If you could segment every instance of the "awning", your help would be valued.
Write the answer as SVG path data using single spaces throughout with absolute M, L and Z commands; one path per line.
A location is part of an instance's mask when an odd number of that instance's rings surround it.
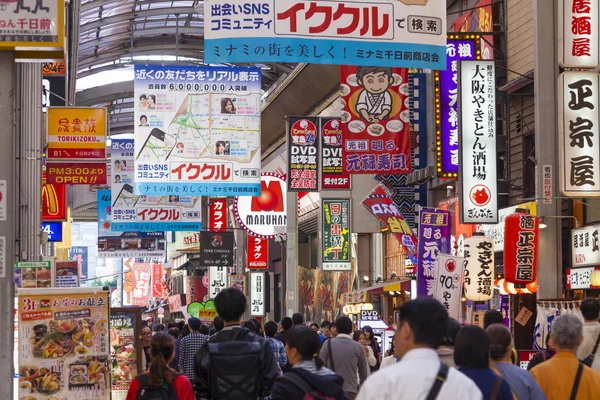
M 373 293 L 393 291 L 410 291 L 410 283 L 411 279 L 407 278 L 398 281 L 381 283 L 373 286 L 350 292 L 342 294 L 340 298 L 342 305 L 351 304 L 362 303 L 367 301 L 367 297 L 368 293 Z

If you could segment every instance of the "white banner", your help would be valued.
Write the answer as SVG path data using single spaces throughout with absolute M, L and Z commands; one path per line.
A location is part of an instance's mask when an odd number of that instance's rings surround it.
M 580 0 L 559 0 L 559 21 L 558 25 L 559 29 L 559 63 L 562 67 L 569 68 L 596 68 L 599 64 L 599 12 L 598 1 Z
M 464 266 L 464 258 L 445 254 L 439 254 L 437 262 L 434 298 L 441 302 L 445 309 L 447 310 L 450 317 L 458 320 L 461 300 L 463 289 L 462 277 Z
M 228 273 L 229 268 L 225 267 L 221 267 L 211 266 L 209 269 L 209 285 L 208 289 L 209 299 L 214 299 L 221 291 L 227 287 L 229 282 Z
M 265 280 L 266 278 L 264 272 L 250 272 L 250 316 L 264 316 L 265 290 Z
M 599 225 L 595 225 L 572 230 L 572 267 L 580 267 L 594 265 L 600 265 L 599 231 L 600 227 Z

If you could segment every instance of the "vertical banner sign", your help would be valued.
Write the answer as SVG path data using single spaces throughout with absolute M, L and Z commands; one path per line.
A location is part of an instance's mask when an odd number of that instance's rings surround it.
M 517 210 L 517 212 L 506 217 L 505 222 L 504 257 L 504 269 L 505 281 L 514 284 L 528 284 L 536 281 L 537 277 L 537 273 L 539 232 L 539 220 L 536 216 Z
M 319 188 L 319 142 L 318 117 L 288 117 L 287 126 L 288 133 L 287 137 L 288 155 L 288 191 L 318 192 Z
M 400 68 L 341 66 L 342 129 L 344 138 L 343 157 L 343 170 L 350 174 L 406 174 L 411 172 L 410 143 L 410 111 L 408 107 L 409 91 L 408 70 Z
M 81 279 L 85 279 L 88 278 L 88 261 L 89 257 L 88 252 L 88 246 L 73 246 L 68 251 L 69 255 L 69 259 L 77 262 L 78 274 Z
M 468 300 L 477 301 L 487 301 L 493 298 L 494 270 L 494 249 L 493 240 L 480 234 L 475 235 L 464 240 L 464 253 L 465 263 L 464 280 L 465 296 Z
M 460 91 L 459 101 L 460 165 L 461 169 L 460 186 L 461 223 L 470 224 L 489 224 L 498 222 L 497 180 L 496 165 L 496 112 L 495 79 L 495 61 L 460 61 L 459 66 L 459 81 Z
M 208 283 L 204 284 L 203 285 L 203 281 L 206 277 L 206 282 L 208 282 L 208 276 L 197 276 L 189 276 L 185 278 L 186 284 L 186 304 L 190 304 L 194 302 L 200 302 L 204 301 L 204 297 L 208 292 L 208 288 L 207 290 Z
M 436 272 L 437 260 L 440 253 L 449 253 L 450 248 L 451 224 L 451 215 L 449 211 L 425 208 L 421 208 L 419 219 L 419 230 L 417 278 L 417 297 L 432 297 L 435 290 L 436 280 Z
M 351 270 L 350 238 L 350 214 L 350 200 L 327 200 L 323 199 L 321 207 L 322 213 L 322 267 L 324 271 L 347 271 Z
M 162 297 L 163 291 L 162 282 L 163 284 L 163 271 L 162 264 L 152 264 L 152 297 Z
M 552 165 L 542 165 L 543 175 L 543 204 L 553 204 L 553 184 Z
M 137 65 L 135 69 L 134 91 L 135 95 L 135 193 L 142 195 L 161 195 L 166 192 L 195 196 L 205 195 L 220 196 L 257 196 L 260 191 L 260 169 L 261 157 L 260 126 L 261 72 L 258 68 L 171 66 L 147 66 Z
M 458 35 L 449 35 L 446 47 L 446 70 L 435 71 L 436 103 L 437 172 L 439 177 L 448 178 L 457 178 L 459 170 L 459 142 L 458 127 L 459 123 L 458 110 L 458 64 L 460 60 L 475 60 L 480 58 L 479 35 L 469 38 Z
M 561 190 L 566 197 L 595 197 L 600 196 L 600 163 L 599 156 L 600 146 L 598 126 L 599 122 L 598 102 L 599 90 L 599 75 L 594 72 L 586 72 L 568 71 L 561 74 L 559 78 L 559 134 L 561 177 Z
M 254 237 L 250 235 L 247 235 L 248 242 L 247 243 L 247 267 L 250 269 L 268 269 L 268 239 L 258 238 Z
M 321 137 L 321 157 L 322 161 L 321 176 L 321 189 L 350 189 L 350 178 L 348 174 L 343 171 L 342 164 L 342 153 L 343 141 L 341 121 L 339 118 L 328 118 L 323 117 L 319 118 Z
M 600 64 L 599 53 L 599 48 L 600 44 L 599 39 L 600 30 L 599 23 L 599 15 L 600 9 L 597 1 L 581 0 L 559 0 L 559 64 L 565 68 L 595 68 Z
M 209 283 L 208 294 L 210 299 L 214 299 L 221 291 L 227 287 L 228 281 L 228 268 L 224 267 L 211 266 L 209 269 Z
M 600 265 L 599 226 L 596 225 L 571 230 L 572 240 L 572 267 L 580 267 L 596 265 Z
M 462 278 L 464 262 L 464 258 L 445 254 L 440 254 L 437 261 L 435 280 L 435 291 L 434 298 L 440 302 L 448 312 L 450 318 L 459 319 L 459 312 L 463 288 Z
M 251 282 L 250 287 L 250 316 L 264 316 L 265 289 L 264 283 L 265 275 L 263 272 L 250 272 L 250 279 Z
M 220 232 L 225 231 L 228 227 L 228 219 L 227 214 L 228 210 L 227 203 L 227 198 L 211 198 L 209 201 L 209 219 L 210 225 L 209 227 L 211 231 Z
M 150 279 L 150 264 L 133 264 L 133 268 L 132 295 L 132 305 L 146 307 L 149 303 Z

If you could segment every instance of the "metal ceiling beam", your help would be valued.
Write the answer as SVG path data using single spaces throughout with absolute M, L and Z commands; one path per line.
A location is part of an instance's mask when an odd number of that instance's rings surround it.
M 127 47 L 116 51 L 104 52 L 98 55 L 92 55 L 80 58 L 79 63 L 79 68 L 86 68 L 95 65 L 102 64 L 117 60 L 123 57 L 130 56 L 130 51 Z M 176 56 L 176 52 L 171 43 L 170 45 L 162 45 L 158 46 L 154 45 L 146 46 L 142 48 L 135 48 L 135 56 L 166 55 Z M 180 45 L 179 56 L 192 58 L 203 59 L 203 51 L 198 50 L 198 46 L 193 44 L 189 45 L 183 44 L 185 45 Z
M 101 72 L 132 66 L 136 63 L 132 62 L 121 62 L 120 63 L 118 59 L 115 63 L 108 65 L 100 67 L 94 68 L 87 68 L 83 70 L 79 70 L 77 74 L 77 78 L 82 78 L 87 76 Z M 159 61 L 151 60 L 137 61 L 141 63 L 148 65 L 175 65 L 179 66 L 181 65 L 186 66 L 188 65 L 193 66 L 202 65 L 204 60 L 198 59 L 198 61 L 186 61 L 182 60 L 176 61 Z
M 134 96 L 133 81 L 127 81 L 125 82 L 118 82 L 96 87 L 81 91 L 76 93 L 76 105 L 81 106 L 85 106 L 114 101 L 120 98 L 131 98 Z
M 174 7 L 170 8 L 161 8 L 142 10 L 124 13 L 104 18 L 91 22 L 82 25 L 79 32 L 83 33 L 103 27 L 122 22 L 138 18 L 144 18 L 154 16 L 166 16 L 170 14 L 195 14 L 193 7 Z
M 126 0 L 95 0 L 84 3 L 81 7 L 82 12 L 88 11 L 102 6 L 106 6 L 110 4 L 116 3 L 123 4 Z M 147 0 L 143 1 L 130 1 L 130 3 L 136 3 L 136 5 L 143 6 L 156 3 L 164 3 L 169 2 L 164 0 Z
M 83 50 L 89 49 L 98 46 L 103 46 L 113 42 L 129 42 L 131 35 L 130 31 L 103 37 L 80 41 L 80 49 Z M 162 28 L 152 28 L 141 30 L 134 30 L 134 38 L 161 37 L 173 37 L 176 32 L 176 27 L 164 27 Z M 189 27 L 184 28 L 180 26 L 179 31 L 180 34 L 195 34 L 199 31 L 197 28 Z

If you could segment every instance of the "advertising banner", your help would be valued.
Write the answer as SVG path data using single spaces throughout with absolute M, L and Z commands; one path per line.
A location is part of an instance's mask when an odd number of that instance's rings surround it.
M 600 64 L 599 51 L 600 42 L 599 41 L 599 14 L 600 10 L 598 2 L 592 1 L 568 0 L 558 0 L 559 14 L 558 13 L 559 40 L 559 46 L 558 50 L 559 64 L 564 68 L 595 68 Z
M 410 111 L 408 107 L 409 86 L 407 69 L 384 67 L 360 67 L 343 65 L 340 71 L 341 82 L 342 114 L 341 120 L 344 140 L 343 155 L 343 170 L 350 174 L 405 174 L 411 172 L 410 144 Z
M 52 265 L 51 261 L 35 261 L 31 262 L 15 262 L 15 281 L 17 288 L 50 288 L 52 285 Z
M 79 164 L 81 163 L 48 162 L 46 169 L 46 179 L 47 183 L 92 185 L 103 184 L 107 184 L 107 172 L 105 163 L 89 163 Z
M 264 285 L 265 275 L 263 272 L 250 272 L 250 316 L 264 316 L 265 310 L 264 304 L 265 300 L 265 289 Z
M 96 161 L 106 159 L 107 108 L 95 107 L 47 107 L 48 148 L 47 155 L 48 160 L 85 160 Z M 78 163 L 80 167 L 86 166 Z
M 561 189 L 564 195 L 568 197 L 595 197 L 600 196 L 600 162 L 598 154 L 600 150 L 598 101 L 600 88 L 598 72 L 589 72 L 567 71 L 559 75 L 559 92 L 558 96 L 560 161 L 561 169 L 560 173 Z
M 43 294 L 35 290 L 22 289 L 18 295 L 19 355 L 19 399 L 34 398 L 40 400 L 62 399 L 85 400 L 110 400 L 109 375 L 109 295 L 108 291 L 69 288 L 71 289 L 47 289 Z
M 184 196 L 179 189 L 166 195 L 156 196 L 134 196 L 134 179 L 135 175 L 134 162 L 134 139 L 113 139 L 111 145 L 112 179 L 111 185 L 112 221 L 111 229 L 116 232 L 123 231 L 187 231 L 202 230 L 201 211 L 201 197 Z
M 477 223 L 483 224 L 498 223 L 498 208 L 496 136 L 496 112 L 495 61 L 460 61 L 459 66 L 459 95 L 459 141 L 460 187 L 459 196 L 461 207 L 461 222 L 470 224 Z
M 596 225 L 571 230 L 571 239 L 572 245 L 571 249 L 572 255 L 572 267 L 580 267 L 596 265 L 600 265 L 600 253 L 599 232 L 600 226 Z
M 149 305 L 150 283 L 150 264 L 142 264 L 134 263 L 132 271 L 133 272 L 132 279 L 132 305 L 145 307 Z
M 182 306 L 187 304 L 187 303 L 183 294 L 176 294 L 178 295 L 168 296 L 168 305 L 170 313 L 179 312 Z
M 135 69 L 134 91 L 135 95 L 135 195 L 159 195 L 170 193 L 191 196 L 209 195 L 218 196 L 254 196 L 260 193 L 261 142 L 260 137 L 261 89 L 261 70 L 257 68 L 190 66 L 149 66 L 137 65 Z
M 67 217 L 67 203 L 66 184 L 52 184 L 44 182 L 42 186 L 42 204 L 41 208 L 42 214 L 42 221 L 64 221 Z
M 204 301 L 204 297 L 208 294 L 208 273 L 203 276 L 189 276 L 185 278 L 186 282 L 186 304 L 190 304 L 194 302 L 200 302 Z M 203 280 L 207 280 L 204 285 Z
M 408 0 L 375 2 L 366 0 L 354 2 L 323 1 L 301 2 L 289 0 L 267 1 L 253 1 L 235 0 L 225 3 L 215 0 L 208 0 L 205 5 L 206 14 L 205 39 L 205 63 L 231 63 L 266 62 L 367 65 L 443 69 L 446 25 L 445 3 L 441 0 Z
M 338 118 L 331 118 L 321 117 L 319 120 L 320 129 L 322 166 L 321 171 L 321 189 L 350 189 L 350 176 L 343 170 L 342 161 L 342 156 L 343 140 L 341 120 Z
M 245 275 L 239 274 L 233 274 L 231 275 L 230 276 L 230 287 L 238 289 L 243 293 L 246 294 L 246 279 Z
M 110 329 L 111 361 L 112 365 L 111 374 L 111 378 L 112 400 L 125 400 L 132 381 L 137 376 L 143 371 L 141 364 L 141 356 L 142 352 L 141 343 L 138 337 L 141 337 L 141 313 L 139 309 L 116 308 L 110 308 Z
M 84 246 L 72 246 L 69 250 L 69 259 L 72 260 L 77 261 L 78 269 L 78 274 L 80 278 L 85 279 L 88 277 L 88 247 Z
M 350 232 L 351 224 L 350 220 L 351 216 L 350 203 L 350 199 L 338 200 L 323 199 L 321 204 L 322 220 L 322 270 L 327 271 L 345 270 L 347 271 L 352 270 L 350 248 Z
M 458 109 L 458 64 L 460 60 L 474 60 L 478 58 L 479 46 L 479 34 L 471 38 L 467 38 L 460 35 L 449 35 L 446 47 L 446 69 L 435 72 L 436 102 L 440 106 L 436 108 L 437 141 L 439 144 L 437 148 L 437 165 L 438 176 L 445 178 L 457 178 L 459 170 L 459 158 Z
M 318 154 L 319 150 L 319 140 L 318 117 L 288 117 L 287 124 L 288 174 L 288 191 L 319 192 L 319 158 Z
M 152 264 L 152 297 L 161 297 L 163 294 L 163 271 L 162 264 Z
M 437 262 L 436 272 L 434 284 L 435 286 L 434 298 L 440 302 L 448 312 L 450 318 L 459 319 L 459 313 L 463 287 L 462 279 L 464 258 L 440 253 Z
M 6 1 L 0 11 L 0 19 L 2 23 L 2 28 L 0 36 L 0 49 L 5 50 L 13 50 L 18 47 L 21 51 L 25 47 L 32 47 L 32 50 L 39 50 L 39 48 L 60 50 L 64 49 L 65 28 L 64 14 L 65 0 L 54 0 L 50 1 L 28 2 L 26 6 L 23 1 Z
M 204 231 L 200 233 L 200 266 L 233 266 L 233 255 L 234 243 L 235 241 L 233 232 L 214 232 Z
M 226 288 L 229 282 L 228 276 L 228 272 L 229 268 L 224 267 L 211 266 L 209 269 L 209 284 L 208 291 L 209 299 L 214 299 L 222 290 Z
M 225 231 L 228 227 L 228 205 L 227 198 L 210 198 L 209 201 L 209 221 L 210 223 L 209 228 L 211 231 L 220 232 Z
M 59 288 L 75 287 L 79 287 L 78 265 L 78 261 L 56 261 L 55 283 L 55 287 Z
M 417 275 L 417 297 L 424 297 L 426 296 L 431 297 L 435 293 L 437 260 L 440 253 L 450 253 L 451 221 L 451 213 L 448 211 L 429 208 L 421 208 L 419 216 L 419 231 Z
M 110 190 L 98 190 L 98 225 L 99 229 L 98 238 L 98 258 L 136 258 L 165 257 L 166 247 L 164 232 L 122 232 L 118 233 L 111 230 L 111 197 Z
M 250 269 L 268 269 L 268 239 L 256 238 L 250 235 L 247 235 L 247 267 Z

